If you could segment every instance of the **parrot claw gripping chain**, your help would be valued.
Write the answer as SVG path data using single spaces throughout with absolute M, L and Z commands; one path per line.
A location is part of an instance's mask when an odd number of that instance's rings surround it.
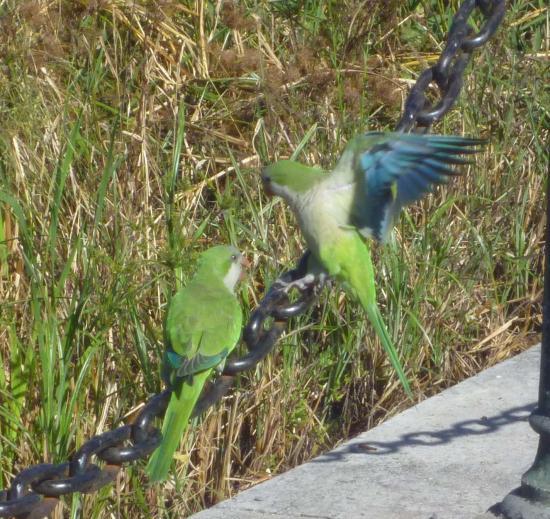
M 298 279 L 292 281 L 286 282 L 280 280 L 276 282 L 282 289 L 283 292 L 287 294 L 293 289 L 295 288 L 302 292 L 306 290 L 313 284 L 316 282 L 316 278 L 313 274 L 309 273 L 304 276 Z

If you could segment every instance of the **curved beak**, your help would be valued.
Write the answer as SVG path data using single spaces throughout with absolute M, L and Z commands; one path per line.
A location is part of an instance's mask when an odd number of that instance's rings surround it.
M 247 275 L 247 271 L 251 266 L 251 262 L 243 255 L 241 255 L 240 262 L 242 269 L 239 277 L 239 281 L 243 281 L 246 277 Z
M 240 260 L 241 266 L 245 269 L 246 269 L 250 268 L 251 264 L 249 260 L 243 255 L 242 255 Z
M 262 183 L 264 191 L 265 192 L 267 196 L 274 196 L 274 192 L 272 188 L 272 185 L 270 177 L 262 173 Z

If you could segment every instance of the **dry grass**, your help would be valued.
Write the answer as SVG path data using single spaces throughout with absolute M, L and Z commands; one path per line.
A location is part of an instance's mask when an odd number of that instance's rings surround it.
M 302 160 L 330 167 L 349 136 L 365 129 L 390 129 L 395 122 L 412 79 L 439 54 L 449 18 L 458 3 L 435 0 L 420 2 L 330 1 L 257 2 L 0 0 L 0 321 L 0 467 L 4 486 L 19 469 L 35 462 L 63 460 L 89 436 L 113 427 L 160 385 L 161 331 L 167 296 L 193 269 L 195 253 L 212 243 L 234 241 L 253 259 L 254 270 L 241 298 L 247 313 L 279 272 L 295 263 L 303 244 L 291 215 L 280 202 L 264 199 L 258 177 L 258 166 L 289 155 L 303 143 Z M 382 312 L 403 354 L 419 400 L 526 348 L 539 340 L 544 191 L 546 182 L 549 99 L 544 87 L 549 29 L 543 2 L 519 0 L 511 3 L 505 25 L 492 43 L 474 55 L 475 67 L 469 69 L 461 102 L 435 131 L 489 136 L 491 144 L 462 179 L 410 210 L 396 230 L 396 242 L 376 251 Z M 238 389 L 189 432 L 176 463 L 175 478 L 163 487 L 149 487 L 140 466 L 125 471 L 116 484 L 95 496 L 70 498 L 58 516 L 109 517 L 182 517 L 301 462 L 409 405 L 356 304 L 332 289 L 308 318 L 296 321 L 274 355 L 240 380 Z M 183 134 L 181 156 L 173 152 L 178 130 Z

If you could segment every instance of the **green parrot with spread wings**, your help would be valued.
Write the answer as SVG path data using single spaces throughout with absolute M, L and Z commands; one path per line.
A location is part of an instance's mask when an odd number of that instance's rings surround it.
M 247 261 L 234 246 L 216 246 L 205 251 L 200 256 L 198 270 L 187 286 L 176 293 L 170 303 L 165 324 L 165 338 L 166 348 L 163 364 L 163 373 L 172 390 L 162 429 L 162 441 L 149 460 L 147 471 L 152 482 L 159 482 L 167 478 L 172 459 L 190 419 L 192 413 L 205 383 L 214 369 L 223 367 L 226 358 L 236 345 L 240 337 L 242 321 L 242 312 L 234 292 L 237 282 L 241 279 L 243 267 L 247 266 Z
M 389 359 L 408 395 L 412 395 L 409 383 L 376 302 L 375 279 L 368 238 L 385 242 L 402 207 L 419 199 L 438 184 L 443 184 L 458 173 L 452 166 L 470 163 L 460 155 L 476 153 L 485 141 L 465 137 L 395 133 L 371 132 L 354 137 L 348 144 L 334 170 L 329 172 L 317 167 L 310 167 L 291 160 L 280 160 L 262 170 L 262 179 L 267 193 L 281 196 L 289 205 L 295 214 L 313 259 L 311 270 L 320 270 L 345 282 L 357 296 L 374 328 Z

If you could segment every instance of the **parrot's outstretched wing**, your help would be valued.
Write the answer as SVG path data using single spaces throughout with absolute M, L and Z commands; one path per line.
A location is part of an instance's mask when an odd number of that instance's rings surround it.
M 468 160 L 460 157 L 460 155 L 477 153 L 485 140 L 452 136 L 369 132 L 360 139 L 369 148 L 364 151 L 355 153 L 353 166 L 355 179 L 355 189 L 350 223 L 359 229 L 362 235 L 384 241 L 389 233 L 402 207 L 419 199 L 432 190 L 433 185 L 446 183 L 450 177 L 461 173 L 450 166 L 468 164 Z

